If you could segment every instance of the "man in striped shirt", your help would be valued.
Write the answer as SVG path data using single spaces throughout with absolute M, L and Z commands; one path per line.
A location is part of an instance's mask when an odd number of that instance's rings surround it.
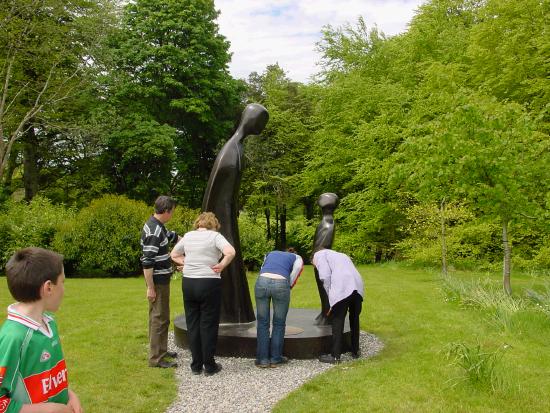
M 172 272 L 172 264 L 169 252 L 170 243 L 175 243 L 179 238 L 175 232 L 167 230 L 164 225 L 171 219 L 175 208 L 175 201 L 167 196 L 160 196 L 155 200 L 154 213 L 144 225 L 141 235 L 142 256 L 141 261 L 147 288 L 146 296 L 149 303 L 149 340 L 150 344 L 149 359 L 149 366 L 164 368 L 177 367 L 177 362 L 166 360 L 166 358 L 175 358 L 177 353 L 167 351 L 168 330 L 170 322 L 170 310 L 169 306 L 170 290 L 170 283 Z

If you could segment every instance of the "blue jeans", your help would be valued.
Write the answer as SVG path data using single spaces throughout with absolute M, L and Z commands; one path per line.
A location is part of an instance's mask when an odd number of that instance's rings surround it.
M 280 363 L 282 360 L 286 320 L 290 301 L 290 287 L 289 282 L 285 279 L 275 279 L 259 276 L 255 285 L 255 293 L 257 316 L 257 347 L 256 360 L 257 364 L 266 365 Z M 270 300 L 273 300 L 273 326 L 271 338 L 269 333 L 270 321 Z

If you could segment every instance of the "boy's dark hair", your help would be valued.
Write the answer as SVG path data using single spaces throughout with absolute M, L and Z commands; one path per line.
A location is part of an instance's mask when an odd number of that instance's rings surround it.
M 168 196 L 159 196 L 156 200 L 154 206 L 155 213 L 160 214 L 170 211 L 176 206 L 176 201 L 172 198 Z
M 15 252 L 6 265 L 6 272 L 8 287 L 13 298 L 20 302 L 34 302 L 40 300 L 40 290 L 42 285 L 49 280 L 55 284 L 63 270 L 63 256 L 55 252 L 46 249 L 35 247 L 28 247 Z

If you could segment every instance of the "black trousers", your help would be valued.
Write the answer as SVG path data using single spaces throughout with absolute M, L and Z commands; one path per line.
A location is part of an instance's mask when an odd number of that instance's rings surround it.
M 221 279 L 213 278 L 207 278 L 201 279 L 184 277 L 182 285 L 183 294 L 189 345 L 192 357 L 191 368 L 194 371 L 199 371 L 204 367 L 205 371 L 212 371 L 216 368 L 214 356 L 215 355 L 218 333 L 221 303 Z
M 349 322 L 351 333 L 351 349 L 352 353 L 357 354 L 359 350 L 359 333 L 360 329 L 359 324 L 359 318 L 362 308 L 362 297 L 356 290 L 352 294 L 334 305 L 331 310 L 332 322 L 332 355 L 336 358 L 340 358 L 342 352 L 343 342 L 343 333 L 346 313 L 349 313 Z

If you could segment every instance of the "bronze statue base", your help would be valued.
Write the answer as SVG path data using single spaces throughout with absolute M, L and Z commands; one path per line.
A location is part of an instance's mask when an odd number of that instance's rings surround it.
M 307 359 L 316 358 L 322 354 L 331 353 L 332 329 L 331 325 L 315 325 L 315 318 L 319 315 L 318 310 L 290 308 L 287 317 L 283 354 L 289 358 L 300 359 Z M 256 353 L 256 321 L 248 323 L 236 324 L 220 324 L 216 355 L 220 356 L 254 358 Z M 183 348 L 188 348 L 187 337 L 187 329 L 185 316 L 183 313 L 174 320 L 175 341 L 177 346 Z M 344 351 L 348 351 L 350 339 L 350 332 L 348 320 L 346 320 L 344 331 Z

